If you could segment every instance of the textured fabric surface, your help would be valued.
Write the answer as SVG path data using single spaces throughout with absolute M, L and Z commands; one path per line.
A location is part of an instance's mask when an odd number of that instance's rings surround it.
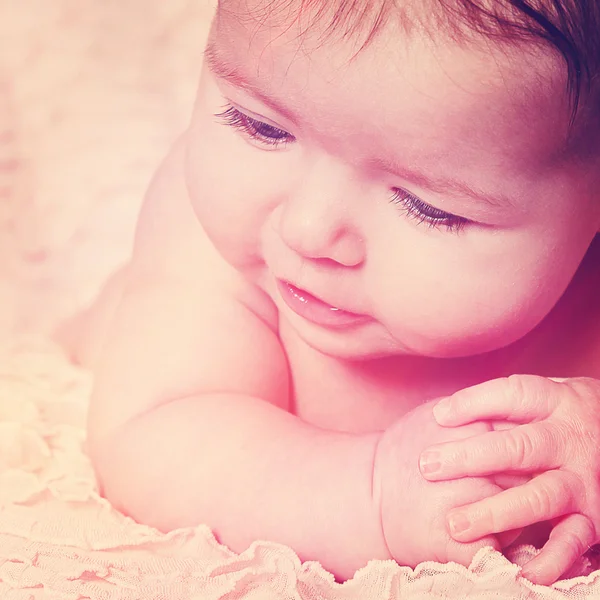
M 58 347 L 40 338 L 18 338 L 0 351 L 0 598 L 81 600 L 90 599 L 248 600 L 293 599 L 311 600 L 462 599 L 559 599 L 579 600 L 600 598 L 600 571 L 593 572 L 599 565 L 583 557 L 567 579 L 548 587 L 536 586 L 519 577 L 519 567 L 535 550 L 525 545 L 512 551 L 509 560 L 490 548 L 481 550 L 470 567 L 425 563 L 413 570 L 390 561 L 372 561 L 345 584 L 340 584 L 316 562 L 301 563 L 291 548 L 258 540 L 239 556 L 218 543 L 206 525 L 163 534 L 121 515 L 99 496 L 93 472 L 85 451 L 85 416 L 91 381 L 90 374 L 71 365 Z

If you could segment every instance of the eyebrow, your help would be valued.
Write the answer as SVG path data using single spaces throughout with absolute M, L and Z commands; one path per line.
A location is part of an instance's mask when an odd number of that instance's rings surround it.
M 505 195 L 491 195 L 481 190 L 477 190 L 463 181 L 438 178 L 434 178 L 415 169 L 409 169 L 404 166 L 388 160 L 378 158 L 370 161 L 372 167 L 386 171 L 434 193 L 442 195 L 449 194 L 462 197 L 466 196 L 478 203 L 483 203 L 493 208 L 516 208 L 514 201 Z M 224 80 L 235 87 L 242 89 L 250 94 L 258 100 L 293 123 L 298 122 L 298 120 L 291 111 L 276 100 L 263 92 L 233 65 L 220 54 L 214 42 L 210 40 L 205 47 L 204 54 L 207 66 L 212 73 L 217 77 Z
M 389 172 L 418 186 L 440 195 L 448 194 L 460 197 L 466 196 L 478 203 L 483 203 L 493 208 L 506 208 L 515 209 L 517 207 L 513 199 L 503 194 L 498 194 L 492 195 L 482 190 L 477 189 L 460 180 L 440 178 L 435 178 L 416 169 L 409 169 L 402 165 L 383 159 L 378 158 L 370 161 L 371 165 L 375 168 Z
M 217 77 L 227 82 L 235 87 L 242 89 L 250 94 L 264 104 L 290 121 L 296 123 L 297 119 L 292 112 L 278 101 L 262 91 L 234 66 L 225 59 L 219 52 L 212 40 L 207 43 L 204 51 L 204 55 L 206 63 L 210 71 Z

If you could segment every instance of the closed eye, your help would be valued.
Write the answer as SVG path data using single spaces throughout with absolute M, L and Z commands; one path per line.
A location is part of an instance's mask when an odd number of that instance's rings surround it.
M 229 105 L 224 111 L 215 115 L 222 123 L 239 131 L 253 140 L 265 146 L 273 148 L 295 141 L 294 136 L 281 129 L 251 117 L 245 114 L 233 106 Z
M 390 201 L 399 206 L 408 217 L 414 219 L 419 223 L 423 223 L 427 224 L 432 228 L 438 228 L 442 227 L 451 232 L 460 232 L 470 221 L 462 217 L 438 209 L 424 202 L 418 198 L 402 189 L 396 188 Z

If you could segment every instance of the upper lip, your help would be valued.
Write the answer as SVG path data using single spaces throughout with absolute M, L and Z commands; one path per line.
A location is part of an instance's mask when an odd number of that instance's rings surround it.
M 291 285 L 295 288 L 301 291 L 305 292 L 311 296 L 332 307 L 350 314 L 354 314 L 358 316 L 364 316 L 362 313 L 347 309 L 342 307 L 336 303 L 331 302 L 323 298 L 319 295 L 314 293 L 310 290 L 302 286 L 295 283 L 295 282 L 285 278 L 279 278 L 283 282 Z

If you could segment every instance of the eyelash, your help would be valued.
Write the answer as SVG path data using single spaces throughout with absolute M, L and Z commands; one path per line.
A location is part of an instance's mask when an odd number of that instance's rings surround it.
M 406 191 L 396 188 L 390 202 L 400 206 L 401 210 L 410 218 L 414 219 L 420 224 L 426 224 L 431 228 L 438 228 L 442 227 L 450 232 L 459 233 L 469 221 L 465 218 L 442 211 L 424 202 Z
M 459 233 L 469 221 L 463 218 L 440 210 L 422 201 L 416 197 L 401 189 L 396 188 L 390 202 L 400 206 L 403 212 L 410 218 L 414 219 L 419 223 L 427 224 L 431 228 L 444 228 L 450 232 Z M 286 144 L 295 141 L 295 137 L 283 130 L 248 116 L 231 105 L 227 105 L 224 111 L 214 115 L 226 125 L 239 131 L 262 144 L 275 148 Z
M 238 130 L 247 135 L 252 139 L 268 146 L 277 147 L 284 145 L 295 140 L 292 135 L 283 130 L 248 116 L 229 104 L 224 111 L 215 115 L 220 120 L 226 125 Z

